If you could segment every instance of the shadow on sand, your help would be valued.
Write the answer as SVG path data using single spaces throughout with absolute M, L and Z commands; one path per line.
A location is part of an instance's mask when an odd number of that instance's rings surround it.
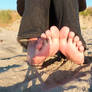
M 81 72 L 79 71 L 82 69 L 87 67 L 92 63 L 89 61 L 92 61 L 92 57 L 87 57 L 85 58 L 89 60 L 88 61 L 86 65 L 85 63 L 84 65 L 79 67 L 74 70 L 76 71 L 67 70 L 69 71 L 63 71 L 57 70 L 51 74 L 49 76 L 46 80 L 47 81 L 43 81 L 42 76 L 42 75 L 46 73 L 47 72 L 44 72 L 38 73 L 37 69 L 34 68 L 33 70 L 29 65 L 29 67 L 26 74 L 25 79 L 24 81 L 8 87 L 0 87 L 0 92 L 64 92 L 62 91 L 76 88 L 78 87 L 74 85 L 75 86 L 70 86 L 66 89 L 64 89 L 62 85 L 64 85 L 64 84 L 73 80 L 77 78 L 78 78 L 79 81 L 86 81 L 88 80 L 83 80 L 80 78 L 86 75 L 86 74 L 91 73 L 91 71 Z M 28 87 L 28 85 L 30 81 L 32 82 L 32 86 Z M 37 79 L 40 81 L 40 84 L 37 85 L 36 83 Z M 89 91 L 91 92 L 90 89 L 91 91 L 91 85 Z M 31 71 L 31 75 L 29 74 Z M 70 75 L 72 76 L 67 76 Z
M 6 72 L 7 71 L 12 68 L 17 68 L 21 66 L 22 65 L 18 65 L 14 64 L 15 65 L 9 65 L 5 67 L 0 67 L 0 73 Z
M 19 54 L 21 55 L 17 55 L 10 57 L 4 58 L 0 58 L 0 60 L 9 60 L 13 58 L 19 57 L 23 57 L 27 55 L 23 55 Z

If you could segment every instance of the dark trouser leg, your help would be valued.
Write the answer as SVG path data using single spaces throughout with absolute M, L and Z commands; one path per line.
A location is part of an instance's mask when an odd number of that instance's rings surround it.
M 45 31 L 49 28 L 49 12 L 50 4 L 50 0 L 25 0 L 25 9 L 22 20 L 21 19 L 21 23 L 18 35 L 18 41 L 25 47 L 27 47 L 27 42 L 26 40 L 30 38 L 40 37 L 41 33 Z
M 50 21 L 50 26 L 56 25 L 54 26 L 57 26 L 60 30 L 61 28 L 61 24 L 60 23 L 62 22 L 63 10 L 63 0 L 51 0 L 50 11 L 50 18 L 49 23 Z M 59 58 L 65 58 L 65 56 L 59 51 L 58 50 L 57 55 Z
M 18 37 L 19 42 L 23 45 L 26 46 L 27 46 L 27 41 L 23 40 L 26 39 L 37 37 L 40 37 L 40 34 L 49 28 L 49 26 L 55 25 L 60 29 L 62 28 L 60 27 L 66 26 L 70 27 L 71 30 L 75 32 L 75 34 L 79 36 L 84 46 L 85 47 L 86 47 L 85 42 L 82 37 L 81 34 L 79 20 L 79 13 L 78 0 L 51 0 L 51 2 L 50 4 L 50 0 L 37 0 L 39 1 L 33 0 L 26 0 L 25 3 L 25 9 L 23 17 L 21 23 L 19 32 Z M 50 15 L 49 13 L 50 11 Z
M 55 1 L 57 0 L 52 0 L 51 8 L 50 19 L 50 26 L 55 25 L 60 29 L 64 26 L 68 26 L 70 29 L 72 31 L 77 35 L 81 38 L 80 39 L 82 42 L 85 48 L 86 48 L 86 44 L 85 41 L 84 41 L 82 36 L 81 33 L 79 19 L 79 11 L 78 0 L 59 0 Z M 57 55 L 62 57 L 65 58 L 63 54 L 62 56 L 62 52 L 61 55 L 59 51 L 57 54 Z
M 86 49 L 86 46 L 85 41 L 84 41 L 82 36 L 81 33 L 79 19 L 79 11 L 78 0 L 56 0 L 58 1 L 54 0 L 56 15 L 56 20 L 57 20 L 56 24 L 60 30 L 62 28 L 60 27 L 67 26 L 71 29 L 69 30 L 73 31 L 76 35 L 78 35 L 84 46 Z

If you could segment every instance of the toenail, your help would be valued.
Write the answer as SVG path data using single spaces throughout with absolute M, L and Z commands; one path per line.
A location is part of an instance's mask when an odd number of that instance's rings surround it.
M 77 40 L 79 40 L 79 37 L 77 36 L 74 38 Z
M 66 26 L 65 26 L 63 28 L 64 30 L 68 30 L 69 32 L 70 28 Z

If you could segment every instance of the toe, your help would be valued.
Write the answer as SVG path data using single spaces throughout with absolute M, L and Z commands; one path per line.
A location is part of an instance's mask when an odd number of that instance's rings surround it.
M 69 28 L 65 26 L 66 27 L 63 27 L 60 31 L 60 39 L 62 40 L 63 39 L 67 40 L 69 32 Z
M 82 46 L 82 42 L 80 41 L 77 42 L 77 47 L 78 47 Z
M 74 43 L 77 43 L 79 41 L 79 37 L 77 36 L 75 36 L 74 39 Z
M 71 42 L 72 44 L 75 34 L 74 32 L 69 32 L 68 41 L 69 42 Z
M 46 39 L 46 35 L 47 34 L 43 33 L 41 34 L 41 38 L 42 38 Z
M 78 48 L 80 52 L 84 52 L 84 48 L 85 47 L 81 46 Z
M 46 38 L 48 42 L 49 46 L 50 44 L 50 48 L 51 50 L 52 42 L 51 34 L 50 30 L 48 30 L 44 33 L 46 34 Z
M 56 26 L 52 26 L 50 29 L 52 38 L 59 38 L 59 31 L 57 27 Z
M 49 44 L 52 44 L 51 34 L 50 30 L 48 30 L 45 32 L 46 36 L 47 41 L 48 39 Z
M 46 34 L 46 38 L 51 38 L 51 34 L 50 30 L 48 30 L 44 33 Z

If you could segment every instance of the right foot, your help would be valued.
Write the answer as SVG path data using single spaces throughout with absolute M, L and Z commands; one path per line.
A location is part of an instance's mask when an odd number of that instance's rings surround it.
M 67 27 L 63 27 L 60 31 L 60 47 L 59 47 L 61 52 L 69 59 L 75 63 L 78 64 L 83 64 L 84 60 L 84 48 L 81 41 L 80 41 L 78 36 L 77 35 L 76 37 L 74 32 L 70 32 L 69 28 Z
M 44 33 L 42 33 L 41 37 L 38 41 L 37 39 L 29 42 L 28 49 L 28 60 L 29 64 L 34 66 L 39 65 L 41 66 L 46 58 L 50 56 L 52 56 L 56 54 L 59 49 L 59 29 L 58 31 L 57 27 L 54 26 L 49 29 L 51 30 L 48 30 Z
M 48 41 L 48 43 L 50 47 L 49 52 L 49 56 L 54 56 L 57 52 L 59 49 L 59 31 L 57 27 L 55 26 L 53 26 L 49 29 L 51 30 L 48 30 L 40 36 L 43 38 L 46 38 Z

